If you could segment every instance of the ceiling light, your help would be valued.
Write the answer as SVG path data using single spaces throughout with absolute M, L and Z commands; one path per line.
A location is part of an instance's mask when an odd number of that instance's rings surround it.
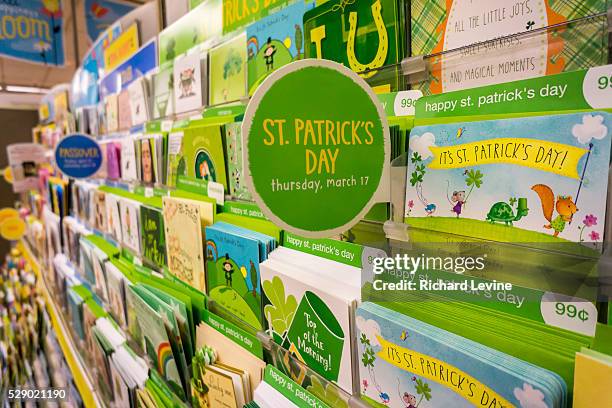
M 7 85 L 3 88 L 8 92 L 24 93 L 39 94 L 43 94 L 48 92 L 48 89 L 35 87 L 22 86 L 12 85 Z

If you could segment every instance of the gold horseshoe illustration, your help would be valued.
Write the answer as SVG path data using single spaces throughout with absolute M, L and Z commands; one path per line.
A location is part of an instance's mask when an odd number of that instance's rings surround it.
M 355 54 L 355 40 L 357 29 L 357 12 L 351 12 L 349 15 L 349 21 L 350 27 L 347 45 L 347 57 L 351 69 L 356 72 L 362 72 L 383 66 L 387 57 L 388 49 L 388 34 L 381 14 L 382 8 L 380 0 L 376 0 L 371 7 L 373 17 L 378 32 L 379 42 L 377 53 L 371 62 L 364 64 L 360 63 Z M 360 74 L 362 77 L 367 78 L 371 77 L 377 73 L 377 71 L 371 71 L 364 74 Z

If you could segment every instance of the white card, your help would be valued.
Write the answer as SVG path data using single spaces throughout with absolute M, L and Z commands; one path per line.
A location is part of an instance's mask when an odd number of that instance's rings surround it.
M 180 56 L 175 60 L 174 69 L 174 91 L 175 109 L 176 113 L 186 112 L 199 109 L 203 106 L 202 77 L 202 55 L 198 52 Z
M 130 106 L 132 121 L 132 125 L 139 125 L 149 120 L 149 112 L 147 100 L 148 95 L 147 88 L 147 83 L 145 77 L 141 77 L 129 85 L 128 89 L 130 100 Z

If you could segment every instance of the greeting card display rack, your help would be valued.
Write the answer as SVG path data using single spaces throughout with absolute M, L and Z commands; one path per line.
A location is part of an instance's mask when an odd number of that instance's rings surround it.
M 31 266 L 37 277 L 39 286 L 45 300 L 49 317 L 57 339 L 73 377 L 76 386 L 80 394 L 86 408 L 103 406 L 102 400 L 99 395 L 92 376 L 74 340 L 68 324 L 63 313 L 55 302 L 49 291 L 45 278 L 47 274 L 42 271 L 44 267 L 40 262 L 37 255 L 33 252 L 30 245 L 24 239 L 17 244 L 17 247 Z
M 505 243 L 469 237 L 470 242 L 480 246 L 485 245 L 498 255 L 492 258 L 500 267 L 487 276 L 479 276 L 485 279 L 504 279 L 517 285 L 537 285 L 539 289 L 563 295 L 549 301 L 578 297 L 594 303 L 607 301 L 612 294 L 612 260 L 609 247 L 604 248 L 602 256 L 597 258 L 576 254 L 568 254 L 565 248 L 536 248 L 514 243 Z M 522 44 L 524 48 L 541 46 L 540 41 L 545 36 L 552 46 L 566 30 L 592 32 L 601 32 L 601 42 L 602 49 L 606 46 L 612 27 L 612 9 L 607 12 L 574 20 L 544 28 L 531 30 L 490 41 L 424 56 L 406 57 L 401 63 L 376 69 L 377 82 L 386 77 L 400 79 L 400 90 L 423 89 L 426 93 L 430 82 L 439 80 L 440 66 L 460 68 L 471 61 L 465 57 L 478 47 L 486 47 L 495 42 L 516 41 Z M 382 249 L 389 255 L 408 253 L 416 249 L 423 250 L 413 236 L 427 234 L 433 244 L 428 249 L 434 251 L 433 247 L 441 242 L 455 241 L 459 238 L 467 238 L 412 227 L 404 222 L 404 214 L 408 155 L 404 154 L 392 162 L 390 186 L 392 191 L 389 206 L 390 220 L 364 220 L 355 228 L 369 231 L 365 239 L 359 240 L 359 244 Z M 214 302 L 209 301 L 209 309 L 259 339 L 270 363 L 281 369 L 288 365 L 299 367 L 306 376 L 316 378 L 326 389 L 330 389 L 349 407 L 368 407 L 360 398 L 358 390 L 349 393 L 317 374 L 277 343 L 264 331 L 256 329 L 241 321 Z M 100 401 L 87 371 L 76 350 L 60 314 L 55 313 L 55 317 L 51 316 L 61 344 L 86 406 L 96 406 Z M 566 47 L 579 50 L 594 40 L 583 35 L 563 39 Z M 406 130 L 420 119 L 410 115 L 392 118 Z M 192 111 L 166 117 L 160 120 L 170 122 L 201 115 L 201 111 Z M 559 256 L 563 257 L 563 262 L 553 263 L 561 267 L 555 271 L 546 270 L 539 266 Z M 606 238 L 612 233 L 612 210 L 608 208 L 606 218 Z M 132 190 L 141 186 L 125 183 L 106 183 Z M 539 265 L 525 265 L 522 259 L 538 259 Z M 114 137 L 128 131 L 99 136 L 100 139 Z M 607 59 L 595 65 L 603 65 L 610 62 L 612 53 L 607 52 Z M 491 52 L 485 58 L 496 59 L 502 54 Z M 232 103 L 244 105 L 248 102 L 248 97 Z M 33 265 L 38 264 L 30 253 L 30 260 Z M 446 250 L 450 252 L 459 249 L 449 246 Z M 600 312 L 600 320 L 606 319 L 605 313 Z M 609 199 L 612 200 L 612 188 L 609 188 Z M 521 274 L 513 274 L 512 270 L 520 270 Z M 48 302 L 53 302 L 45 291 Z M 142 129 L 136 126 L 132 130 Z

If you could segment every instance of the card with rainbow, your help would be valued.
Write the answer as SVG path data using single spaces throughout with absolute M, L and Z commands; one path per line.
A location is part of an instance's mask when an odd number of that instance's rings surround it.
M 132 285 L 127 289 L 128 329 L 133 339 L 139 342 L 142 349 L 146 354 L 152 367 L 165 379 L 174 393 L 182 399 L 186 397 L 184 377 L 184 355 L 179 355 L 178 350 L 174 351 L 164 323 L 166 319 L 162 318 L 161 312 L 156 311 L 151 303 L 152 295 L 145 293 L 142 287 L 138 285 Z

